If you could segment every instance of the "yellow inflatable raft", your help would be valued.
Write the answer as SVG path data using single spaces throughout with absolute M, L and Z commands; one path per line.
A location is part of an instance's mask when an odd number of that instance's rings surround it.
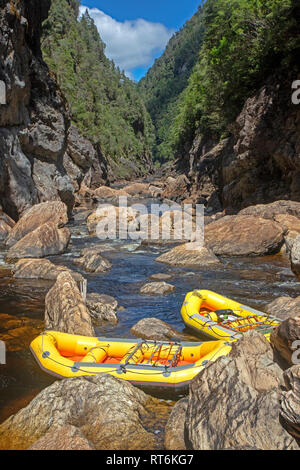
M 46 331 L 32 342 L 30 348 L 40 367 L 45 371 L 59 378 L 106 374 L 110 374 L 116 377 L 129 381 L 138 386 L 161 388 L 170 388 L 177 393 L 185 390 L 193 378 L 211 361 L 215 360 L 219 357 L 227 355 L 231 349 L 231 345 L 223 341 L 215 341 L 200 343 L 171 343 L 138 340 L 140 341 L 102 338 L 93 338 L 66 334 L 53 331 Z
M 211 339 L 216 339 L 228 341 L 234 341 L 240 339 L 245 332 L 254 329 L 262 333 L 269 340 L 272 329 L 280 324 L 281 320 L 244 305 L 207 290 L 199 290 L 187 294 L 181 310 L 181 315 L 186 326 L 199 333 L 200 332 Z

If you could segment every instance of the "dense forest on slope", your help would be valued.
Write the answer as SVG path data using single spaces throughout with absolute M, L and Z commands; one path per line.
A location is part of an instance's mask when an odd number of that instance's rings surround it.
M 217 140 L 227 133 L 229 124 L 236 118 L 247 98 L 257 90 L 274 71 L 285 70 L 291 72 L 299 56 L 300 49 L 297 11 L 299 7 L 298 0 L 233 0 L 207 0 L 204 6 L 202 19 L 205 30 L 205 39 L 199 55 L 199 59 L 190 78 L 188 88 L 182 93 L 177 111 L 178 115 L 172 126 L 171 139 L 173 153 L 180 155 L 192 144 L 196 131 L 205 137 Z
M 169 159 L 172 155 L 172 151 L 169 138 L 170 125 L 176 115 L 178 107 L 178 99 L 181 93 L 187 86 L 189 77 L 198 58 L 200 48 L 203 40 L 204 32 L 204 28 L 202 19 L 203 11 L 201 6 L 195 15 L 185 24 L 183 28 L 172 37 L 164 53 L 155 63 L 144 78 L 140 81 L 139 86 L 140 91 L 146 103 L 147 108 L 152 118 L 156 131 L 156 144 L 154 148 L 155 157 L 162 161 Z
M 228 133 L 228 127 L 238 115 L 248 97 L 255 93 L 273 71 L 291 70 L 300 47 L 299 42 L 296 8 L 300 8 L 296 0 L 206 0 L 196 14 L 170 41 L 162 57 L 157 60 L 139 86 L 156 128 L 156 142 L 154 154 L 160 161 L 184 154 L 191 146 L 196 133 L 201 133 L 203 137 L 217 141 Z
M 43 25 L 42 47 L 44 59 L 52 72 L 54 72 L 70 106 L 72 120 L 84 136 L 91 140 L 93 144 L 98 144 L 108 161 L 115 162 L 115 168 L 120 172 L 119 176 L 126 176 L 126 160 L 130 160 L 129 167 L 133 168 L 137 166 L 138 171 L 146 172 L 151 164 L 151 150 L 153 142 L 153 125 L 143 102 L 138 93 L 136 84 L 131 81 L 105 55 L 105 45 L 102 41 L 94 22 L 87 12 L 78 20 L 80 2 L 76 0 L 53 0 L 48 18 Z

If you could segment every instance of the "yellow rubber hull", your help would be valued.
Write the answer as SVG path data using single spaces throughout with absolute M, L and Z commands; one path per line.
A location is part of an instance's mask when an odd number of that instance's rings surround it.
M 229 299 L 211 291 L 205 290 L 200 290 L 191 292 L 187 294 L 181 310 L 181 314 L 185 325 L 198 333 L 200 333 L 211 339 L 216 339 L 224 341 L 235 341 L 241 338 L 244 332 L 250 329 L 258 328 L 269 341 L 272 328 L 280 325 L 280 320 L 265 314 L 264 313 Z M 237 318 L 236 322 L 230 322 L 230 327 L 215 320 L 214 311 L 232 311 Z M 211 313 L 204 313 L 206 310 Z
M 142 340 L 136 341 L 130 340 L 95 338 L 71 335 L 52 331 L 48 331 L 42 334 L 32 342 L 30 348 L 40 367 L 45 371 L 59 378 L 87 376 L 105 374 L 109 374 L 128 381 L 140 386 L 160 388 L 172 388 L 175 392 L 180 392 L 187 388 L 192 379 L 201 372 L 208 362 L 216 360 L 218 357 L 227 355 L 231 349 L 230 344 L 222 341 L 215 341 L 200 343 L 163 343 L 151 341 L 143 342 Z M 180 349 L 180 360 L 177 366 L 168 365 L 169 360 Z M 160 359 L 166 363 L 157 365 L 151 358 L 160 347 Z M 144 363 L 135 364 L 142 349 Z M 114 360 L 118 363 L 103 363 L 104 357 L 110 357 L 109 361 Z M 137 354 L 133 353 L 137 348 Z

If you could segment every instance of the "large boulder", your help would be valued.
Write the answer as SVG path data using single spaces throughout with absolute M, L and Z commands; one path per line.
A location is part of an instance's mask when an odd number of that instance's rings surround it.
M 131 329 L 131 333 L 139 338 L 148 340 L 165 341 L 187 341 L 196 340 L 193 337 L 183 333 L 181 333 L 165 322 L 159 319 L 155 318 L 144 318 L 134 325 Z
M 190 243 L 186 244 L 180 245 L 165 253 L 158 257 L 155 261 L 173 266 L 182 266 L 199 267 L 214 266 L 220 264 L 220 261 L 210 249 L 204 246 L 199 248 L 196 243 Z
M 300 234 L 294 241 L 294 242 L 291 249 L 290 256 L 291 266 L 292 270 L 297 277 L 300 278 Z
M 105 186 L 101 186 L 93 191 L 93 197 L 99 199 L 97 200 L 102 200 L 115 201 L 120 197 L 130 197 L 130 193 L 129 195 L 125 190 L 120 190 Z
M 185 425 L 185 420 L 188 404 L 188 397 L 185 397 L 176 403 L 176 404 L 173 408 L 169 417 L 165 431 L 165 439 L 164 444 L 166 450 L 177 450 L 181 451 L 186 450 L 185 437 L 184 439 Z
M 123 190 L 131 196 L 151 196 L 151 192 L 149 188 L 149 184 L 145 183 L 137 183 L 139 182 L 131 184 L 130 184 L 124 187 Z
M 95 332 L 93 328 L 89 311 L 79 290 L 77 285 L 72 276 L 69 272 L 62 272 L 57 278 L 56 283 L 48 293 L 45 300 L 45 325 L 47 329 L 53 330 L 76 335 L 91 336 L 95 336 Z
M 70 231 L 67 227 L 58 230 L 56 223 L 50 222 L 40 226 L 32 232 L 28 234 L 18 242 L 10 248 L 7 254 L 7 261 L 15 260 L 23 258 L 42 258 L 53 255 L 61 254 L 65 252 L 69 244 L 71 236 Z
M 112 268 L 112 264 L 100 254 L 102 251 L 101 246 L 98 250 L 94 248 L 84 249 L 81 254 L 81 257 L 74 260 L 75 263 L 82 267 L 86 271 L 90 273 L 96 273 L 94 274 L 102 273 L 106 272 Z
M 80 430 L 81 444 L 84 437 L 88 442 L 98 450 L 154 450 L 156 446 L 156 436 L 147 430 L 144 421 L 149 416 L 151 407 L 158 402 L 127 382 L 106 375 L 104 376 L 74 378 L 58 381 L 44 390 L 26 407 L 0 425 L 0 450 L 20 450 L 27 449 L 48 433 L 61 435 L 63 426 L 72 425 Z
M 294 365 L 293 356 L 295 349 L 295 345 L 297 341 L 300 342 L 300 315 L 293 318 L 289 318 L 281 323 L 279 327 L 273 330 L 271 336 L 271 343 L 278 354 L 290 365 Z
M 166 187 L 162 195 L 162 198 L 171 200 L 173 199 L 177 200 L 178 199 L 183 200 L 187 197 L 189 196 L 190 182 L 186 175 L 182 174 L 175 178 L 170 177 L 166 182 Z
M 285 296 L 276 299 L 265 307 L 265 311 L 270 314 L 280 319 L 285 320 L 291 317 L 295 317 L 300 316 L 300 296 L 293 298 Z
M 285 427 L 292 436 L 294 436 L 299 444 L 300 446 L 300 363 L 284 372 L 284 379 L 286 387 L 286 391 L 282 393 L 281 402 L 281 417 L 284 421 Z M 300 353 L 299 356 L 300 359 Z
M 155 282 L 150 282 L 141 287 L 140 292 L 140 294 L 145 295 L 149 295 L 153 296 L 158 295 L 163 295 L 171 293 L 175 291 L 176 287 L 163 281 L 159 281 Z
M 87 295 L 86 304 L 91 316 L 94 321 L 99 322 L 108 322 L 114 324 L 118 324 L 118 318 L 116 314 L 118 307 L 118 301 L 112 297 L 104 294 L 91 293 Z
M 15 279 L 33 279 L 46 280 L 53 281 L 57 279 L 58 275 L 62 272 L 69 272 L 72 276 L 76 282 L 81 282 L 85 279 L 78 273 L 72 271 L 64 266 L 55 265 L 46 259 L 20 259 L 14 266 L 12 270 Z
M 275 220 L 280 216 L 278 221 L 284 221 L 284 217 L 283 219 L 282 216 L 291 216 L 300 219 L 300 202 L 285 200 L 279 200 L 272 203 L 266 204 L 260 204 L 248 207 L 240 211 L 238 215 L 245 215 L 249 216 L 261 217 L 266 219 Z M 289 220 L 287 217 L 285 221 Z
M 67 209 L 66 205 L 60 201 L 54 201 L 52 202 L 47 202 L 38 204 L 27 210 L 21 218 L 13 228 L 9 236 L 6 241 L 6 245 L 10 247 L 14 245 L 28 234 L 32 232 L 41 226 L 48 223 L 53 223 L 58 228 L 60 228 L 67 224 L 68 220 Z
M 272 349 L 267 340 L 260 334 L 253 331 L 245 334 L 241 340 L 233 344 L 232 350 L 228 356 L 219 358 L 216 362 L 211 363 L 195 378 L 190 387 L 189 400 L 185 423 L 185 430 L 186 444 L 189 449 L 204 450 L 240 449 L 247 448 L 262 450 L 275 450 L 298 449 L 296 442 L 282 426 L 279 419 L 281 388 L 283 383 L 282 372 L 278 365 L 273 362 L 273 354 Z
M 264 219 L 259 217 L 239 215 L 240 216 L 227 216 L 206 226 L 205 233 L 205 242 L 217 256 L 263 256 L 278 253 L 283 245 L 284 241 L 284 232 L 280 225 L 273 221 Z
M 129 207 L 114 207 L 108 206 L 108 208 L 103 207 L 94 212 L 88 217 L 87 221 L 87 225 L 90 235 L 101 234 L 103 233 L 98 226 L 102 222 L 104 225 L 104 229 L 109 233 L 108 227 L 111 227 L 114 232 L 119 229 L 119 221 L 123 220 L 128 223 L 134 222 L 136 218 L 134 211 Z
M 295 232 L 300 234 L 300 215 L 297 217 L 287 214 L 279 214 L 274 217 L 275 222 L 277 222 L 283 229 L 285 231 L 288 233 L 291 232 Z

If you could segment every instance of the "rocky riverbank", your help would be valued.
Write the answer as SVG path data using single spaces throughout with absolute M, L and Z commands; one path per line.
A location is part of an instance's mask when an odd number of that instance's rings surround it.
M 0 402 L 10 388 L 10 381 L 21 383 L 28 370 L 28 385 L 38 382 L 41 391 L 33 401 L 17 402 L 10 417 L 0 425 L 0 448 L 125 449 L 242 449 L 297 449 L 299 437 L 299 366 L 292 364 L 292 344 L 300 339 L 299 285 L 295 274 L 295 257 L 292 253 L 298 239 L 300 204 L 287 201 L 249 208 L 248 212 L 230 216 L 220 215 L 207 221 L 205 247 L 190 250 L 184 241 L 172 250 L 166 243 L 148 239 L 147 243 L 100 241 L 93 236 L 94 231 L 89 222 L 96 217 L 92 195 L 84 196 L 74 214 L 73 222 L 69 223 L 67 207 L 59 201 L 34 206 L 16 223 L 10 223 L 3 253 L 12 271 L 4 270 L 4 284 L 15 289 L 38 289 L 40 301 L 38 318 L 12 313 L 0 313 L 0 338 L 8 344 L 8 364 L 1 373 Z M 174 404 L 148 395 L 129 384 L 112 377 L 73 379 L 43 385 L 40 377 L 47 380 L 25 352 L 31 340 L 46 327 L 74 334 L 137 337 L 148 339 L 200 341 L 183 328 L 179 312 L 185 292 L 203 286 L 240 300 L 286 320 L 272 336 L 271 345 L 258 334 L 249 333 L 236 344 L 229 356 L 210 364 L 191 384 L 189 396 Z M 62 246 L 39 229 L 50 226 L 57 232 L 69 233 L 67 242 Z M 134 197 L 126 190 L 130 201 L 148 202 L 150 183 L 137 184 L 141 191 Z M 106 201 L 114 202 L 125 192 L 123 187 L 107 193 Z M 10 376 L 13 363 L 23 368 L 21 377 Z M 61 414 L 49 425 L 53 410 L 60 406 L 63 402 Z M 113 444 L 107 433 L 110 428 L 119 429 Z M 73 408 L 67 407 L 65 396 L 74 396 Z M 20 246 L 29 246 L 25 257 L 19 255 Z M 89 420 L 93 420 L 97 415 L 95 431 L 90 430 Z M 124 413 L 128 396 L 134 405 Z M 224 424 L 219 426 L 219 415 L 224 416 Z M 245 414 L 245 420 L 236 419 L 238 409 L 239 416 Z M 131 221 L 135 219 L 134 211 L 129 210 Z M 104 408 L 110 409 L 110 417 L 104 412 Z M 6 441 L 7 433 L 15 438 Z M 28 422 L 28 414 L 36 420 Z M 135 433 L 141 437 L 132 440 Z M 43 414 L 36 412 L 43 407 Z M 101 400 L 93 400 L 98 394 Z M 78 412 L 73 416 L 75 406 Z

